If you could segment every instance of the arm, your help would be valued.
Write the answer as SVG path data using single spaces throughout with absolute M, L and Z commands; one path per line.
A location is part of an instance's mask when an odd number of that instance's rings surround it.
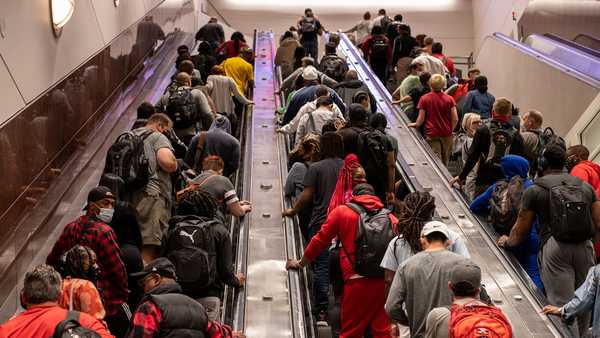
M 419 109 L 419 113 L 416 122 L 412 123 L 409 124 L 409 127 L 416 128 L 422 126 L 425 121 L 425 117 L 426 113 L 424 109 Z
M 61 255 L 67 250 L 65 247 L 64 239 L 62 239 L 66 237 L 67 229 L 70 227 L 67 225 L 64 229 L 61 235 L 57 241 L 55 243 L 51 251 L 48 255 L 46 260 L 46 264 L 47 264 L 54 267 L 54 268 L 58 268 L 58 262 Z
M 172 149 L 164 147 L 156 150 L 156 155 L 157 163 L 161 169 L 168 173 L 176 172 L 177 168 L 177 161 L 174 155 Z
M 492 197 L 493 190 L 494 190 L 496 185 L 495 184 L 487 188 L 486 191 L 475 198 L 471 203 L 469 207 L 472 212 L 478 214 L 483 214 L 489 211 L 490 204 L 489 202 Z
M 300 196 L 296 202 L 293 208 L 286 210 L 281 216 L 292 216 L 296 215 L 300 211 L 304 209 L 313 199 L 314 192 L 314 188 L 309 186 L 305 186 Z
M 530 232 L 534 221 L 535 221 L 536 215 L 534 211 L 523 209 L 519 212 L 517 220 L 515 224 L 511 230 L 510 235 L 502 246 L 506 246 L 513 247 L 518 245 L 523 242 L 523 241 Z
M 233 215 L 237 217 L 241 217 L 251 210 L 248 205 L 242 205 L 239 200 L 237 200 L 228 204 L 227 205 L 227 210 Z
M 338 82 L 325 74 L 322 73 L 321 76 L 321 81 L 323 84 L 324 85 L 330 88 L 331 88 L 335 87 L 338 83 Z M 337 104 L 335 97 L 333 97 L 334 102 Z
M 394 278 L 395 272 L 396 271 L 385 269 L 384 270 L 384 275 L 385 287 L 385 291 L 386 299 L 389 295 L 390 288 Z
M 597 233 L 600 232 L 600 201 L 595 201 L 592 205 L 592 218 L 596 226 L 596 231 Z
M 231 239 L 227 230 L 221 225 L 217 225 L 217 239 L 218 243 L 217 248 L 217 270 L 219 279 L 229 286 L 236 287 L 242 286 L 234 272 Z
M 224 30 L 222 26 L 220 25 L 218 26 L 219 42 L 222 43 L 226 40 L 225 39 Z
M 596 301 L 596 296 L 598 285 L 598 279 L 599 277 L 596 272 L 596 267 L 591 267 L 584 282 L 575 292 L 574 296 L 568 303 L 563 306 L 562 314 L 567 322 L 571 322 L 576 317 L 591 312 Z
M 405 301 L 406 297 L 406 288 L 404 284 L 404 276 L 403 269 L 401 266 L 396 272 L 390 288 L 390 290 L 386 301 L 385 308 L 386 313 L 388 314 L 392 322 L 398 322 L 402 321 L 406 318 L 406 314 L 403 309 L 403 305 Z
M 228 83 L 229 89 L 232 94 L 236 98 L 242 103 L 246 105 L 250 104 L 253 102 L 249 100 L 246 97 L 240 93 L 235 83 L 232 78 L 228 77 Z
M 468 93 L 463 106 L 463 111 L 464 113 L 468 113 L 473 111 L 473 98 L 474 96 L 470 93 Z
M 358 24 L 348 30 L 347 30 L 342 33 L 346 33 L 346 34 L 354 32 L 358 29 Z
M 482 147 L 483 139 L 488 135 L 480 131 L 481 129 L 476 132 L 474 136 L 473 141 L 469 149 L 467 158 L 464 166 L 459 177 L 461 181 L 464 181 L 468 175 L 473 169 L 480 158 L 481 154 L 483 151 Z
M 340 232 L 338 219 L 342 217 L 340 214 L 344 212 L 343 208 L 337 208 L 330 212 L 318 233 L 314 236 L 312 238 L 308 244 L 304 252 L 303 259 L 307 259 L 310 261 L 314 261 L 320 253 L 331 245 L 332 241 Z
M 304 114 L 299 121 L 295 136 L 295 145 L 299 145 L 301 141 L 306 134 L 306 125 L 308 122 L 308 118 L 309 114 Z
M 387 198 L 387 202 L 389 203 L 393 201 L 394 193 L 395 189 L 395 164 L 396 160 L 394 151 L 387 151 L 387 187 L 386 191 L 388 195 Z
M 456 106 L 453 106 L 451 110 L 451 122 L 452 130 L 455 130 L 456 126 L 457 125 L 459 120 Z

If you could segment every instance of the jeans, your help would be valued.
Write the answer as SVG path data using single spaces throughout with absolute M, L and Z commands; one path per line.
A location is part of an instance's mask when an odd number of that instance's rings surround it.
M 327 311 L 329 300 L 329 250 L 323 250 L 323 252 L 317 256 L 316 260 L 312 263 L 313 275 L 313 293 L 317 306 L 317 312 L 322 310 Z M 318 233 L 320 229 L 320 225 L 318 226 L 312 226 L 309 230 L 309 237 L 311 238 Z
M 309 56 L 313 57 L 313 60 L 314 58 L 316 63 L 318 59 L 318 41 L 316 37 L 314 40 L 307 40 L 301 41 L 302 46 L 306 49 L 306 55 Z

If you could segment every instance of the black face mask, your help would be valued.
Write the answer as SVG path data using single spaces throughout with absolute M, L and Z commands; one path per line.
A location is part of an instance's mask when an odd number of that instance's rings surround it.
M 100 275 L 100 271 L 99 268 L 95 267 L 90 267 L 90 268 L 85 274 L 85 279 L 89 280 L 91 282 L 95 285 L 96 285 Z
M 580 161 L 578 157 L 576 156 L 571 156 L 567 158 L 565 164 L 566 169 L 570 172 Z

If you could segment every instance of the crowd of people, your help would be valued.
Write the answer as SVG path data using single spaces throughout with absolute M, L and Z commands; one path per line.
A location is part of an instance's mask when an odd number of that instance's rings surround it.
M 287 269 L 311 267 L 313 307 L 317 321 L 329 323 L 339 337 L 470 337 L 472 332 L 492 332 L 489 337 L 513 337 L 510 322 L 492 302 L 481 284 L 481 269 L 472 261 L 463 237 L 435 218 L 435 199 L 427 192 L 409 193 L 393 167 L 402 145 L 386 131 L 386 115 L 379 112 L 369 88 L 348 65 L 339 47 L 339 34 L 330 32 L 321 60 L 315 58 L 316 35 L 301 36 L 307 21 L 316 22 L 317 33 L 327 32 L 311 9 L 307 9 L 294 30 L 284 32 L 277 54 L 277 63 L 283 75 L 281 91 L 286 97 L 285 107 L 280 110 L 280 126 L 277 131 L 289 136 L 292 145 L 285 191 L 296 203 L 282 215 L 296 216 L 308 244 L 301 260 L 288 260 Z M 544 124 L 542 111 L 530 110 L 523 113 L 507 98 L 495 96 L 488 91 L 488 80 L 477 68 L 469 69 L 465 75 L 443 51 L 442 43 L 427 35 L 414 36 L 400 14 L 390 18 L 382 8 L 373 20 L 369 11 L 347 33 L 380 81 L 391 91 L 395 103 L 439 159 L 455 175 L 448 184 L 458 189 L 471 201 L 470 208 L 495 230 L 498 236 L 497 244 L 512 253 L 550 305 L 543 309 L 547 315 L 561 315 L 575 336 L 600 335 L 600 322 L 596 302 L 598 270 L 595 266 L 600 246 L 594 246 L 596 230 L 600 228 L 600 167 L 589 160 L 589 151 L 582 145 L 567 146 L 564 140 Z M 592 312 L 595 319 L 590 326 Z
M 226 221 L 229 216 L 242 217 L 252 210 L 251 202 L 240 200 L 231 179 L 240 165 L 239 119 L 246 105 L 252 105 L 253 69 L 253 51 L 247 46 L 241 33 L 235 32 L 229 41 L 224 41 L 223 29 L 216 19 L 211 19 L 197 34 L 198 52 L 192 56 L 187 45 L 178 46 L 174 76 L 157 103 L 143 102 L 137 109 L 137 118 L 131 130 L 120 135 L 107 152 L 104 172 L 97 187 L 90 190 L 82 215 L 65 226 L 43 264 L 26 273 L 20 300 L 24 310 L 0 326 L 0 337 L 122 337 L 139 338 L 162 337 L 244 337 L 221 322 L 221 303 L 225 286 L 244 288 L 245 276 L 234 271 L 230 229 Z
M 230 229 L 226 226 L 227 216 L 242 217 L 253 209 L 251 203 L 240 199 L 231 180 L 240 165 L 239 119 L 252 98 L 254 54 L 239 31 L 226 42 L 221 25 L 213 18 L 197 32 L 198 50 L 192 56 L 188 46 L 178 46 L 173 79 L 157 103 L 142 102 L 132 129 L 119 136 L 107 152 L 105 171 L 97 187 L 90 190 L 82 215 L 66 225 L 43 264 L 26 273 L 20 299 L 24 310 L 0 326 L 0 337 L 98 336 L 103 337 L 244 337 L 220 321 L 224 287 L 244 288 L 246 276 L 234 272 Z M 396 160 L 403 147 L 387 130 L 387 116 L 379 111 L 373 95 L 339 51 L 340 36 L 330 32 L 323 57 L 318 61 L 319 36 L 327 30 L 310 8 L 282 37 L 275 59 L 284 77 L 280 90 L 286 97 L 285 105 L 276 112 L 280 121 L 277 130 L 292 143 L 284 192 L 295 202 L 281 216 L 296 217 L 307 244 L 301 260 L 287 260 L 286 269 L 302 269 L 310 265 L 314 315 L 317 321 L 332 326 L 334 336 L 346 338 L 378 337 L 513 337 L 510 321 L 486 294 L 480 267 L 472 261 L 464 237 L 436 218 L 434 196 L 428 192 L 410 192 L 396 171 Z M 413 37 L 401 14 L 390 18 L 382 8 L 373 20 L 369 12 L 348 31 L 375 75 L 392 91 L 396 103 L 443 163 L 457 173 L 450 183 L 465 193 L 473 213 L 484 215 L 498 234 L 498 245 L 510 251 L 551 305 L 544 307 L 544 314 L 561 316 L 576 336 L 600 336 L 600 300 L 596 302 L 600 269 L 596 264 L 600 246 L 593 244 L 600 225 L 600 167 L 589 160 L 589 151 L 582 145 L 567 146 L 549 127 L 544 129 L 543 114 L 535 109 L 521 114 L 509 99 L 488 93 L 488 80 L 478 69 L 470 69 L 464 78 L 438 40 L 424 35 Z

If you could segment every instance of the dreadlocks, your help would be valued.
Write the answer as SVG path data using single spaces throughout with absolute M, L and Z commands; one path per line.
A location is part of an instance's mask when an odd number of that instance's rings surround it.
M 97 258 L 95 252 L 89 247 L 80 245 L 76 245 L 62 255 L 61 262 L 62 260 L 62 271 L 63 278 L 69 277 L 76 278 L 85 279 L 95 283 L 97 278 L 97 270 L 95 266 Z
M 344 147 L 342 138 L 339 134 L 332 132 L 326 132 L 320 136 L 320 144 L 321 158 L 325 159 L 328 158 L 343 158 L 344 151 Z
M 427 192 L 415 192 L 409 194 L 405 197 L 404 201 L 397 204 L 396 215 L 398 218 L 397 232 L 410 246 L 413 253 L 422 251 L 419 239 L 421 231 L 425 223 L 431 219 L 435 210 L 435 198 Z
M 200 187 L 183 192 L 177 205 L 177 214 L 181 216 L 186 215 L 193 215 L 213 219 L 216 217 L 217 203 L 210 193 Z

